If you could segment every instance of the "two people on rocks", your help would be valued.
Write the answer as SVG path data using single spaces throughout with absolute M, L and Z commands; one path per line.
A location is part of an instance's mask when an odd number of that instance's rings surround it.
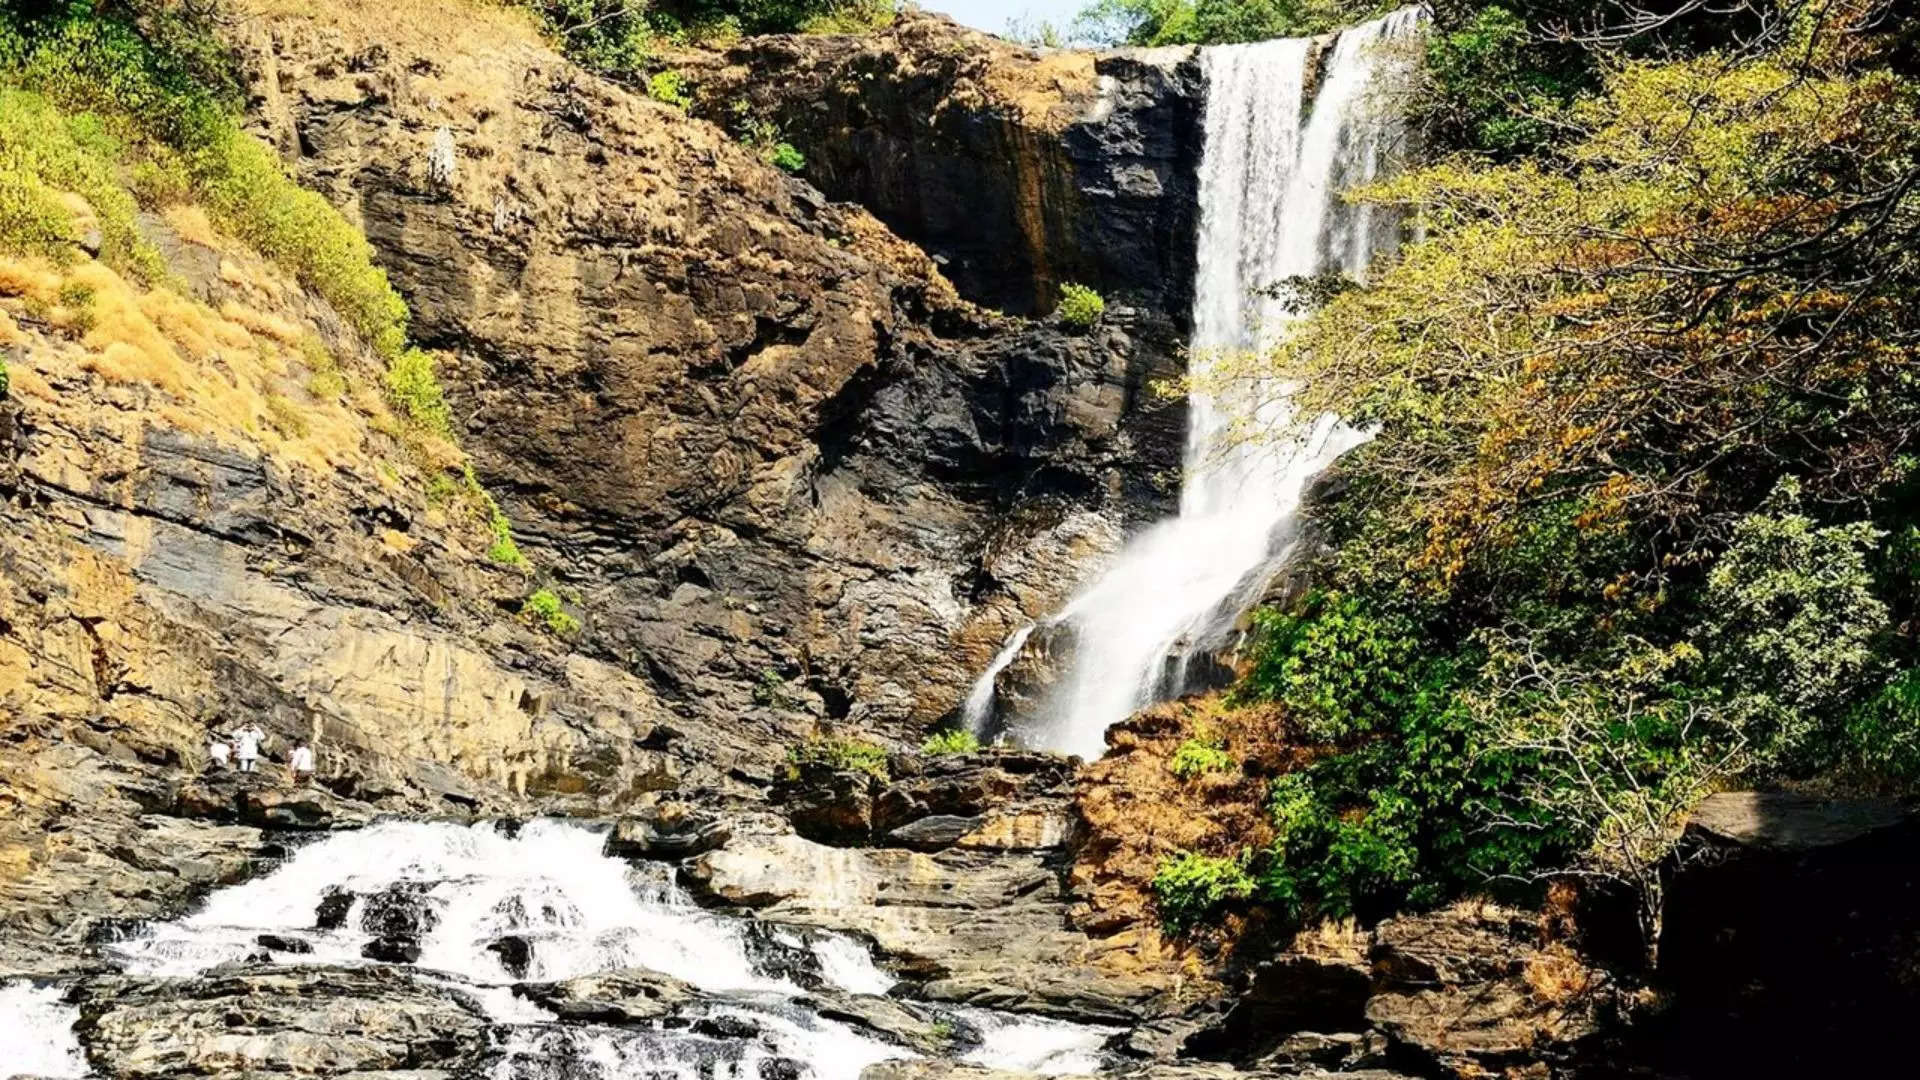
M 211 733 L 208 750 L 210 761 L 214 768 L 224 771 L 231 760 L 240 773 L 254 773 L 268 735 L 255 723 L 251 723 L 223 736 L 217 732 Z M 311 781 L 315 768 L 314 753 L 305 740 L 299 740 L 289 755 L 288 762 L 289 778 L 296 783 Z

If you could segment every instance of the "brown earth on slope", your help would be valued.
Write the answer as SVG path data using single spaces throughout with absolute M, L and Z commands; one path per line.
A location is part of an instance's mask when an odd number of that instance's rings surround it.
M 1074 803 L 1084 834 L 1070 878 L 1088 900 L 1078 924 L 1091 932 L 1131 938 L 1143 954 L 1190 954 L 1199 965 L 1212 966 L 1225 960 L 1233 944 L 1253 929 L 1243 915 L 1229 913 L 1218 926 L 1181 941 L 1164 940 L 1154 908 L 1152 880 L 1162 860 L 1185 851 L 1228 858 L 1269 844 L 1274 834 L 1265 804 L 1270 778 L 1297 764 L 1303 751 L 1287 743 L 1273 706 L 1233 706 L 1219 693 L 1154 705 L 1108 731 L 1109 754 L 1082 770 Z M 1175 755 L 1190 739 L 1218 749 L 1232 761 L 1230 766 L 1182 778 L 1172 769 Z

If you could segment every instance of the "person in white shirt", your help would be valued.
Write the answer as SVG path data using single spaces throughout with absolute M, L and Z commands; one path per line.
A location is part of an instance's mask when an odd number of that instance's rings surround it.
M 244 773 L 254 773 L 261 746 L 267 736 L 255 723 L 232 733 L 239 770 Z
M 289 764 L 290 776 L 295 783 L 310 781 L 314 771 L 314 753 L 303 740 L 295 748 L 290 755 Z
M 226 770 L 229 764 L 231 755 L 231 747 L 226 740 L 216 734 L 211 735 L 208 750 L 212 766 L 222 771 Z

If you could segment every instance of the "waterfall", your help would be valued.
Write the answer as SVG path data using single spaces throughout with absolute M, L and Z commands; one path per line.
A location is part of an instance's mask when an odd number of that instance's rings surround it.
M 1424 12 L 1410 7 L 1340 33 L 1314 79 L 1315 40 L 1293 39 L 1204 48 L 1200 58 L 1207 88 L 1199 182 L 1200 217 L 1190 367 L 1200 384 L 1219 370 L 1223 355 L 1274 345 L 1294 314 L 1270 289 L 1287 278 L 1337 271 L 1358 279 L 1374 256 L 1397 244 L 1399 223 L 1390 215 L 1340 204 L 1339 191 L 1380 176 L 1401 140 L 1401 124 L 1371 94 L 1403 61 L 1393 44 L 1409 42 L 1424 29 Z M 1014 718 L 1008 726 L 1023 743 L 1094 757 L 1103 752 L 1105 729 L 1140 708 L 1186 689 L 1190 662 L 1227 644 L 1236 619 L 1256 600 L 1295 538 L 1294 515 L 1310 478 L 1367 436 L 1331 417 L 1317 418 L 1289 442 L 1260 438 L 1293 423 L 1284 382 L 1255 378 L 1235 381 L 1231 390 L 1192 395 L 1179 515 L 1146 529 L 1051 621 L 1072 637 L 1072 665 L 1054 685 L 1038 716 Z M 969 713 L 990 717 L 995 670 L 970 694 Z

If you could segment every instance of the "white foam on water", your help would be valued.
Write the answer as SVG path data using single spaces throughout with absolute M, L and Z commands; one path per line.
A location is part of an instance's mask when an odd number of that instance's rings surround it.
M 189 918 L 156 927 L 113 948 L 131 972 L 164 975 L 190 975 L 261 953 L 256 939 L 263 933 L 297 937 L 313 946 L 312 954 L 274 953 L 273 959 L 293 963 L 363 963 L 359 952 L 371 936 L 359 928 L 366 901 L 357 901 L 339 930 L 314 931 L 316 909 L 332 888 L 371 894 L 398 885 L 418 888 L 437 921 L 422 939 L 418 966 L 486 986 L 518 982 L 487 946 L 505 937 L 525 938 L 532 950 L 525 981 L 552 981 L 629 967 L 649 968 L 711 990 L 784 989 L 788 984 L 755 972 L 737 927 L 686 902 L 669 883 L 648 891 L 634 889 L 626 863 L 602 855 L 603 835 L 593 830 L 559 821 L 533 821 L 511 836 L 492 825 L 392 822 L 333 836 L 301 849 L 271 874 L 216 893 Z
M 870 950 L 849 937 L 834 935 L 813 938 L 810 947 L 819 963 L 822 976 L 829 983 L 841 989 L 860 994 L 886 995 L 899 981 L 876 965 Z
M 78 1080 L 88 1075 L 88 1063 L 73 1029 L 79 1010 L 63 1002 L 60 988 L 21 981 L 0 984 L 0 1078 L 27 1076 L 52 1080 Z
M 996 1013 L 981 1009 L 965 1008 L 954 1011 L 979 1030 L 983 1041 L 979 1048 L 966 1055 L 963 1060 L 996 1069 L 1039 1073 L 1044 1075 L 1089 1074 L 1100 1072 L 1106 1063 L 1104 1046 L 1119 1030 L 1042 1018 Z

